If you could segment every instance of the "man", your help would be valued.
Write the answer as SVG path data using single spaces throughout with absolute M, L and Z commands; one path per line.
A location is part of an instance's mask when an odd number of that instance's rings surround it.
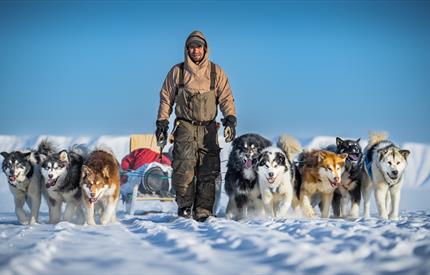
M 192 214 L 196 221 L 205 221 L 212 213 L 215 197 L 215 182 L 220 173 L 220 160 L 216 120 L 218 104 L 223 114 L 224 137 L 226 142 L 230 142 L 235 138 L 236 114 L 233 97 L 227 77 L 221 68 L 208 60 L 209 49 L 206 39 L 200 31 L 194 31 L 188 37 L 185 44 L 185 61 L 172 67 L 163 84 L 160 94 L 160 102 L 156 126 L 156 135 L 158 144 L 164 146 L 167 140 L 168 120 L 174 105 L 176 118 L 173 133 L 174 140 L 173 155 L 173 169 L 172 182 L 176 190 L 176 200 L 178 207 L 178 216 L 190 218 Z

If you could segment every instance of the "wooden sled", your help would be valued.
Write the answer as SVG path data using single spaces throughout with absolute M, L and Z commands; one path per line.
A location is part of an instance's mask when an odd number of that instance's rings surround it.
M 130 197 L 123 198 L 125 202 L 126 208 L 126 212 L 131 215 L 134 215 L 136 208 L 136 201 L 153 201 L 168 202 L 172 202 L 176 199 L 172 197 L 162 197 L 155 195 L 149 195 L 147 194 L 143 195 L 138 192 L 138 185 L 135 185 L 132 193 Z M 157 152 L 161 149 L 156 145 L 156 138 L 154 134 L 135 134 L 130 136 L 130 152 L 131 152 L 137 149 L 143 148 L 147 148 Z

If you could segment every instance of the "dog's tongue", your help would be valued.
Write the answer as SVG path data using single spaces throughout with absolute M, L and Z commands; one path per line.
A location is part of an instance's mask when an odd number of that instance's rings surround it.
M 357 161 L 358 159 L 358 155 L 352 154 L 353 155 L 349 155 L 350 159 L 354 160 L 352 161 Z
M 16 180 L 16 176 L 9 176 L 9 180 L 11 181 L 15 181 Z
M 48 179 L 46 185 L 45 184 L 46 188 L 49 188 L 55 185 L 56 181 L 57 180 Z
M 252 166 L 252 160 L 251 159 L 247 159 L 245 163 L 245 167 L 247 168 L 251 168 Z
M 274 177 L 271 177 L 267 178 L 267 179 L 270 184 L 273 184 L 275 182 L 275 178 Z
M 89 198 L 89 202 L 92 203 L 94 203 L 96 200 L 96 198 Z

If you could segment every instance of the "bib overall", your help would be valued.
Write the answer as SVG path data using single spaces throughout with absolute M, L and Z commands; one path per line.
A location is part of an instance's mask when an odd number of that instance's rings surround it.
M 210 87 L 206 90 L 196 90 L 188 89 L 184 84 L 183 75 L 184 75 L 182 62 L 178 88 L 175 100 L 176 105 L 175 110 L 176 118 L 175 122 L 173 156 L 173 169 L 172 182 L 176 190 L 176 200 L 178 208 L 193 207 L 193 210 L 195 218 L 211 216 L 215 198 L 215 183 L 220 173 L 220 149 L 218 143 L 217 124 L 215 120 L 217 113 L 217 100 L 215 90 L 215 65 L 211 62 L 211 76 Z

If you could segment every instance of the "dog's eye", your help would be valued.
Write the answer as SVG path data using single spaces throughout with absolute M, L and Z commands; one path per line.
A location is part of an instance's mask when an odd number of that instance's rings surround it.
M 398 161 L 397 164 L 398 165 L 401 163 Z
M 327 167 L 327 168 L 329 171 L 333 171 L 331 167 Z
M 387 164 L 392 165 L 392 162 L 390 161 L 387 162 L 389 163 Z

